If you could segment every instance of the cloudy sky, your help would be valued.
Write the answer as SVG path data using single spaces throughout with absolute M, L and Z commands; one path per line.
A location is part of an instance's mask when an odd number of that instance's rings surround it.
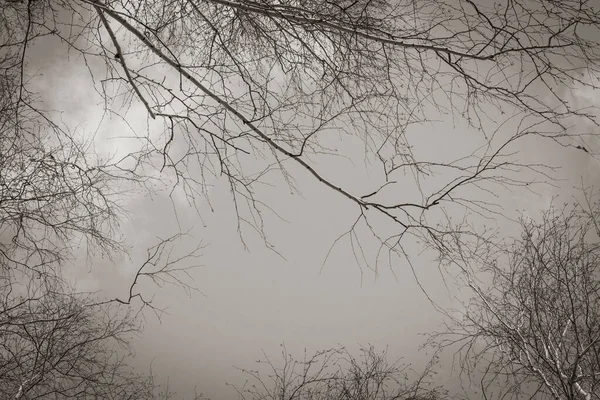
M 359 345 L 371 344 L 381 349 L 389 346 L 390 358 L 404 357 L 417 365 L 428 357 L 418 351 L 422 333 L 436 329 L 444 321 L 422 291 L 409 265 L 396 258 L 391 266 L 383 262 L 377 272 L 357 264 L 347 240 L 334 247 L 324 264 L 325 259 L 336 239 L 348 229 L 356 216 L 356 208 L 342 197 L 316 182 L 304 171 L 291 168 L 302 195 L 292 194 L 283 183 L 264 190 L 261 195 L 282 218 L 266 215 L 266 232 L 281 257 L 266 248 L 257 236 L 246 235 L 247 250 L 238 236 L 227 183 L 215 178 L 211 191 L 212 207 L 202 205 L 200 215 L 175 196 L 177 215 L 169 198 L 163 193 L 153 197 L 134 194 L 123 200 L 130 217 L 121 225 L 127 242 L 131 247 L 131 260 L 124 258 L 114 264 L 101 260 L 91 269 L 77 267 L 73 279 L 82 290 L 99 290 L 107 296 L 124 294 L 134 268 L 144 255 L 145 248 L 159 237 L 167 237 L 181 229 L 190 233 L 177 250 L 183 252 L 201 241 L 206 245 L 198 267 L 192 274 L 199 292 L 189 297 L 179 289 L 167 287 L 156 292 L 156 303 L 169 309 L 160 322 L 149 314 L 143 337 L 135 340 L 136 354 L 135 363 L 141 370 L 150 367 L 161 377 L 169 376 L 172 388 L 185 396 L 195 388 L 214 400 L 230 398 L 236 394 L 225 383 L 243 384 L 244 377 L 233 367 L 250 368 L 263 352 L 276 358 L 283 342 L 291 353 L 299 354 L 306 348 L 311 351 L 343 344 L 354 350 Z M 64 122 L 88 134 L 96 130 L 101 117 L 100 100 L 91 88 L 88 72 L 79 58 L 67 59 L 50 44 L 39 41 L 29 67 L 42 71 L 35 84 L 50 108 L 64 112 Z M 560 147 L 548 142 L 525 139 L 520 144 L 520 157 L 529 162 L 559 166 L 560 180 L 553 186 L 538 187 L 537 194 L 522 191 L 499 193 L 499 202 L 510 217 L 524 213 L 533 217 L 556 196 L 567 201 L 581 184 L 598 186 L 599 161 L 577 149 Z M 459 306 L 455 293 L 447 288 L 430 253 L 420 253 L 419 244 L 408 241 L 406 246 L 412 246 L 412 261 L 419 280 L 433 300 L 445 306 Z M 421 148 L 436 140 L 430 150 L 432 158 L 460 150 L 466 146 L 478 147 L 469 141 L 479 133 L 449 128 L 448 121 L 441 121 L 421 128 L 420 138 Z M 127 152 L 127 141 L 116 138 L 127 134 L 128 128 L 117 119 L 103 122 L 96 136 L 97 151 L 106 153 Z M 361 166 L 341 161 L 331 165 L 321 164 L 319 168 L 331 170 L 340 177 L 368 186 L 370 177 Z M 143 107 L 136 106 L 127 114 L 130 125 L 143 127 L 147 119 Z M 573 101 L 594 104 L 599 95 L 587 90 L 578 92 Z M 507 220 L 500 223 L 507 235 L 514 234 L 514 226 Z M 590 130 L 589 126 L 578 126 L 573 129 Z

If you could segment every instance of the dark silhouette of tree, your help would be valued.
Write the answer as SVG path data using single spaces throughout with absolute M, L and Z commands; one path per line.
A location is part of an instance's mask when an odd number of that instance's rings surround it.
M 173 395 L 168 387 L 162 387 L 154 376 L 137 373 L 128 364 L 131 360 L 132 353 L 131 342 L 134 337 L 142 332 L 143 310 L 148 306 L 160 316 L 161 310 L 136 289 L 141 279 L 149 279 L 160 286 L 167 284 L 175 284 L 186 289 L 192 289 L 181 277 L 189 267 L 185 265 L 186 259 L 198 255 L 194 253 L 174 260 L 170 259 L 171 245 L 179 237 L 173 237 L 148 250 L 148 258 L 138 270 L 126 297 L 99 301 L 97 294 L 75 292 L 57 276 L 38 274 L 39 279 L 28 275 L 28 270 L 23 271 L 5 266 L 0 271 L 0 394 L 2 398 L 31 399 L 44 398 L 68 399 L 77 398 L 114 399 L 168 399 Z
M 435 358 L 433 358 L 422 373 L 418 373 L 405 364 L 398 362 L 390 363 L 387 359 L 387 351 L 379 352 L 372 347 L 361 348 L 358 357 L 343 347 L 314 352 L 313 356 L 305 353 L 303 359 L 295 359 L 282 344 L 282 358 L 281 363 L 274 362 L 264 353 L 264 359 L 258 361 L 257 370 L 240 369 L 249 378 L 243 387 L 235 388 L 240 400 L 257 400 L 268 399 L 291 400 L 326 400 L 330 399 L 349 400 L 435 400 L 450 399 L 446 391 L 433 384 Z
M 4 278 L 0 290 L 4 300 L 0 305 L 0 393 L 3 398 L 25 399 L 44 398 L 66 399 L 71 398 L 153 398 L 156 387 L 150 378 L 138 375 L 124 363 L 128 351 L 127 344 L 132 336 L 140 330 L 138 324 L 132 316 L 113 306 L 95 306 L 87 299 L 77 294 L 65 292 L 55 285 L 52 291 L 30 282 L 29 287 L 18 287 L 8 278 Z
M 36 96 L 23 84 L 24 74 L 19 69 L 20 52 L 14 52 L 20 27 L 28 28 L 14 11 L 28 6 L 30 15 L 44 15 L 43 4 L 13 2 L 2 6 L 0 13 L 0 123 L 0 397 L 4 399 L 168 399 L 174 394 L 151 375 L 140 374 L 127 364 L 131 359 L 130 341 L 141 332 L 143 311 L 149 308 L 160 316 L 161 310 L 140 288 L 142 279 L 160 286 L 172 284 L 191 291 L 188 270 L 194 266 L 189 262 L 200 254 L 200 246 L 190 253 L 173 256 L 173 247 L 183 234 L 163 239 L 148 250 L 146 261 L 138 267 L 127 294 L 114 299 L 107 299 L 96 293 L 79 293 L 68 284 L 63 269 L 65 263 L 76 261 L 76 251 L 83 243 L 90 253 L 97 252 L 107 258 L 122 256 L 124 248 L 116 236 L 122 212 L 118 199 L 123 187 L 135 188 L 148 182 L 147 178 L 122 169 L 119 164 L 96 156 L 89 141 L 81 140 L 75 133 L 52 121 L 49 114 L 34 105 Z
M 109 343 L 124 343 L 137 326 L 131 307 L 157 307 L 139 290 L 138 279 L 149 279 L 157 284 L 172 283 L 188 289 L 182 258 L 171 258 L 169 250 L 179 235 L 158 242 L 138 270 L 125 298 L 101 299 L 76 293 L 63 282 L 62 266 L 73 257 L 76 242 L 110 257 L 123 250 L 116 234 L 123 211 L 118 202 L 125 189 L 147 190 L 152 182 L 171 179 L 192 205 L 209 196 L 207 176 L 221 176 L 229 182 L 240 238 L 250 227 L 268 243 L 262 214 L 273 206 L 261 200 L 260 184 L 283 182 L 296 192 L 295 177 L 305 174 L 357 209 L 344 236 L 350 239 L 355 256 L 369 262 L 363 248 L 364 240 L 376 239 L 383 250 L 405 257 L 404 238 L 411 234 L 445 259 L 483 263 L 495 279 L 495 290 L 485 291 L 475 284 L 469 268 L 462 270 L 477 296 L 472 305 L 478 311 L 457 325 L 472 342 L 484 341 L 481 358 L 489 351 L 496 357 L 487 363 L 486 377 L 509 379 L 508 392 L 515 394 L 531 382 L 555 398 L 596 397 L 595 275 L 589 272 L 595 264 L 595 250 L 582 235 L 577 247 L 568 247 L 576 239 L 547 216 L 548 226 L 525 223 L 526 236 L 511 250 L 495 247 L 467 222 L 456 226 L 449 222 L 448 214 L 503 215 L 494 198 L 499 189 L 526 187 L 552 179 L 552 167 L 518 160 L 516 147 L 525 136 L 549 140 L 592 158 L 598 153 L 588 134 L 570 129 L 575 122 L 598 128 L 594 110 L 571 101 L 576 89 L 597 89 L 600 17 L 590 0 L 431 1 L 427 0 L 157 0 L 0 0 L 0 248 L 2 349 L 0 367 L 8 396 L 28 397 L 93 395 L 121 396 L 146 381 L 123 365 Z M 93 139 L 60 122 L 60 113 L 49 109 L 34 88 L 44 71 L 30 68 L 40 41 L 89 69 L 89 83 L 96 91 L 99 114 L 129 119 L 132 105 L 143 105 L 151 130 L 133 132 L 138 146 L 122 159 L 102 159 L 93 152 Z M 293 387 L 326 395 L 350 398 L 389 395 L 362 367 L 385 366 L 372 350 L 366 350 L 367 364 L 359 364 L 343 350 L 332 350 L 296 365 L 305 372 L 325 357 L 346 360 L 349 373 L 306 384 L 307 375 L 293 375 Z M 459 143 L 440 159 L 429 159 L 426 152 L 439 143 L 421 143 L 415 136 L 422 128 L 443 130 L 451 125 L 434 124 L 439 117 L 451 119 L 456 129 L 480 129 L 480 144 Z M 367 185 L 355 180 L 343 184 L 331 156 L 364 162 L 373 178 Z M 500 263 L 484 262 L 501 253 L 509 255 L 509 274 Z M 595 208 L 564 220 L 579 223 L 586 216 L 595 221 Z M 488 247 L 486 254 L 469 247 L 472 238 Z M 288 384 L 287 369 L 278 378 L 277 393 Z M 240 396 L 262 396 L 259 392 L 240 391 Z M 436 391 L 413 396 L 437 396 Z M 410 398 L 410 391 L 393 395 Z M 403 389 L 421 388 L 402 383 Z
M 264 237 L 263 213 L 272 207 L 262 201 L 257 187 L 277 170 L 294 191 L 294 177 L 304 172 L 356 207 L 356 217 L 345 236 L 355 243 L 356 257 L 360 257 L 360 243 L 370 237 L 380 241 L 382 248 L 403 256 L 402 238 L 409 234 L 444 252 L 453 244 L 443 215 L 450 212 L 502 215 L 489 193 L 510 186 L 526 186 L 547 179 L 548 168 L 517 160 L 515 142 L 527 135 L 546 138 L 566 147 L 584 147 L 593 157 L 594 145 L 585 143 L 586 134 L 568 129 L 576 120 L 598 126 L 592 109 L 575 106 L 569 95 L 578 88 L 596 88 L 593 78 L 598 66 L 598 15 L 590 1 L 486 1 L 372 0 L 344 1 L 190 0 L 164 1 L 40 0 L 4 3 L 2 33 L 8 38 L 3 51 L 12 62 L 7 70 L 17 77 L 20 88 L 14 95 L 17 115 L 40 106 L 24 99 L 32 74 L 26 66 L 38 38 L 53 38 L 58 50 L 76 57 L 88 66 L 105 113 L 125 117 L 132 104 L 144 105 L 149 121 L 163 125 L 163 133 L 137 132 L 141 145 L 128 156 L 137 172 L 151 167 L 174 177 L 192 204 L 209 195 L 207 176 L 223 176 L 229 181 L 240 233 L 249 226 Z M 410 136 L 419 126 L 438 130 L 448 127 L 431 123 L 442 115 L 451 116 L 457 128 L 468 127 L 482 130 L 482 147 L 472 148 L 466 143 L 443 160 L 427 159 L 427 147 Z M 338 183 L 336 171 L 319 162 L 333 154 L 368 164 L 373 178 L 368 185 Z M 362 154 L 355 154 L 341 144 L 362 141 Z M 537 172 L 533 178 L 522 178 L 521 171 Z
M 479 284 L 475 276 L 466 277 L 468 284 L 474 295 L 464 312 L 462 319 L 457 319 L 444 334 L 433 335 L 432 340 L 443 346 L 459 345 L 461 365 L 465 374 L 478 379 L 485 398 L 538 398 L 591 400 L 600 398 L 600 205 L 590 194 L 584 203 L 547 210 L 539 223 L 526 218 L 522 222 L 522 235 L 509 250 L 494 253 L 486 260 L 480 262 L 481 272 L 491 278 L 487 284 Z

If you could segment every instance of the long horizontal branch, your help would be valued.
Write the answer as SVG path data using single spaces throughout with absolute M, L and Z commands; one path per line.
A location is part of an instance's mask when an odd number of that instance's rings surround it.
M 211 2 L 244 11 L 261 14 L 276 19 L 284 19 L 288 21 L 293 21 L 298 23 L 316 25 L 333 29 L 342 32 L 353 34 L 366 39 L 399 47 L 435 52 L 455 56 L 461 58 L 465 58 L 483 61 L 490 61 L 501 55 L 512 52 L 518 52 L 550 49 L 560 47 L 567 47 L 571 45 L 552 45 L 549 41 L 548 45 L 526 46 L 515 48 L 503 48 L 499 51 L 487 55 L 483 55 L 464 52 L 441 46 L 416 43 L 410 43 L 399 39 L 397 35 L 389 32 L 383 32 L 386 37 L 366 32 L 359 27 L 355 26 L 347 26 L 320 18 L 303 15 L 302 12 L 312 12 L 309 10 L 293 8 L 298 12 L 294 13 L 285 12 L 273 6 L 273 9 L 269 9 L 261 5 L 254 5 L 249 2 L 241 3 L 236 1 L 226 0 L 211 0 Z

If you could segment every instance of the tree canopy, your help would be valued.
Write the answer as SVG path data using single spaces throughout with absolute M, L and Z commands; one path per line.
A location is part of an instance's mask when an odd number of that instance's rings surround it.
M 597 243 L 590 244 L 588 234 L 597 234 L 597 205 L 558 216 L 546 214 L 541 225 L 526 220 L 523 238 L 508 250 L 479 222 L 504 218 L 501 191 L 528 191 L 555 180 L 555 164 L 540 164 L 520 157 L 519 146 L 527 138 L 570 149 L 589 159 L 598 157 L 598 114 L 596 106 L 576 101 L 580 92 L 597 90 L 600 61 L 600 18 L 597 6 L 588 0 L 339 0 L 0 0 L 0 393 L 14 398 L 95 396 L 99 398 L 169 396 L 151 378 L 132 372 L 112 345 L 126 345 L 140 326 L 140 309 L 161 311 L 143 291 L 140 280 L 191 290 L 187 274 L 202 245 L 183 256 L 172 250 L 184 232 L 163 238 L 150 248 L 123 296 L 107 299 L 77 292 L 65 279 L 63 268 L 75 259 L 83 243 L 88 252 L 113 261 L 127 252 L 120 229 L 127 213 L 124 201 L 130 193 L 180 195 L 197 210 L 210 203 L 213 180 L 226 181 L 241 241 L 255 234 L 273 251 L 265 213 L 277 214 L 277 204 L 266 196 L 264 186 L 282 187 L 281 193 L 302 193 L 306 178 L 355 210 L 339 240 L 347 238 L 355 258 L 376 266 L 387 253 L 409 262 L 414 238 L 453 268 L 476 296 L 453 332 L 469 342 L 466 363 L 488 355 L 485 377 L 511 376 L 507 393 L 517 396 L 537 385 L 539 391 L 559 399 L 597 397 Z M 69 118 L 77 109 L 55 109 L 42 84 L 52 66 L 35 63 L 42 51 L 52 51 L 85 71 L 62 90 L 67 97 L 83 85 L 89 104 L 74 105 L 91 111 L 86 117 L 100 122 L 94 129 L 75 126 Z M 380 356 L 368 349 L 364 366 L 350 358 L 351 373 L 330 375 L 338 384 L 321 390 L 326 395 L 350 390 L 347 382 L 363 379 L 364 368 L 383 366 Z M 117 152 L 99 152 L 96 134 L 113 130 Z M 404 398 L 414 389 L 416 398 L 437 398 L 441 392 L 421 389 L 418 383 L 401 385 Z M 493 278 L 494 290 L 486 291 L 473 273 L 482 270 Z M 348 165 L 359 166 L 369 179 L 358 179 Z M 350 355 L 339 349 L 317 354 L 344 357 Z M 241 397 L 262 398 L 264 392 L 239 392 Z M 375 259 L 370 258 L 364 244 L 377 246 Z M 506 256 L 506 266 L 493 258 Z
M 361 240 L 371 237 L 381 242 L 383 249 L 402 253 L 402 236 L 415 235 L 441 250 L 452 246 L 444 213 L 501 213 L 486 195 L 509 186 L 527 186 L 546 179 L 547 168 L 515 158 L 519 138 L 536 135 L 589 154 L 597 151 L 585 131 L 570 129 L 574 123 L 597 126 L 595 111 L 572 100 L 572 93 L 585 87 L 594 88 L 598 64 L 598 17 L 590 1 L 506 1 L 500 2 L 403 0 L 315 1 L 102 1 L 96 0 L 62 1 L 5 1 L 2 29 L 5 79 L 15 79 L 19 89 L 10 96 L 16 115 L 40 113 L 43 108 L 29 88 L 34 76 L 43 72 L 27 69 L 37 41 L 42 39 L 87 68 L 97 94 L 99 114 L 127 119 L 130 108 L 139 105 L 146 110 L 148 129 L 134 132 L 138 145 L 116 165 L 138 175 L 159 172 L 171 177 L 193 205 L 210 199 L 210 176 L 222 177 L 229 183 L 239 232 L 257 231 L 264 236 L 263 215 L 274 206 L 261 200 L 260 184 L 285 183 L 295 192 L 294 177 L 305 173 L 356 208 L 356 219 L 347 234 Z M 436 160 L 426 154 L 434 144 L 418 142 L 423 129 L 443 129 L 432 121 L 453 121 L 456 128 L 482 131 L 475 147 L 465 143 Z M 337 157 L 364 162 L 372 177 L 370 184 L 340 182 L 338 167 L 324 162 Z M 362 143 L 360 153 L 354 153 L 348 143 Z M 51 126 L 51 122 L 43 117 L 42 124 Z
M 475 262 L 480 273 L 486 274 L 491 278 L 483 282 L 475 274 L 467 278 L 472 297 L 465 309 L 445 333 L 431 336 L 442 347 L 459 345 L 461 365 L 467 375 L 475 376 L 484 398 L 523 398 L 582 399 L 589 400 L 599 398 L 598 389 L 600 382 L 600 245 L 600 203 L 592 193 L 587 193 L 587 202 L 546 210 L 540 221 L 523 218 L 521 238 L 504 250 L 488 253 L 489 257 Z

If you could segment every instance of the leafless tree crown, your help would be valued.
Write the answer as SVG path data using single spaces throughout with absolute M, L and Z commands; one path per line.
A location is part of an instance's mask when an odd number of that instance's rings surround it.
M 481 286 L 473 279 L 468 281 L 474 296 L 460 319 L 445 334 L 433 336 L 446 346 L 460 344 L 461 366 L 466 373 L 481 378 L 476 383 L 487 398 L 535 396 L 557 399 L 598 399 L 600 379 L 600 203 L 591 200 L 580 205 L 547 211 L 540 222 L 524 219 L 522 238 L 499 259 L 491 258 L 480 267 L 492 277 L 491 285 Z
M 586 132 L 571 130 L 574 123 L 597 127 L 594 111 L 571 101 L 577 88 L 593 88 L 598 65 L 598 17 L 590 1 L 438 1 L 416 0 L 388 1 L 300 1 L 196 0 L 160 1 L 40 0 L 4 3 L 2 29 L 7 33 L 3 53 L 12 61 L 7 69 L 21 84 L 16 108 L 33 107 L 23 97 L 33 72 L 26 69 L 31 49 L 43 35 L 54 38 L 58 48 L 87 64 L 107 115 L 127 117 L 131 105 L 142 106 L 156 130 L 137 132 L 140 147 L 129 155 L 137 172 L 145 165 L 171 175 L 193 203 L 209 194 L 210 176 L 224 176 L 229 181 L 241 232 L 247 226 L 263 234 L 263 213 L 271 206 L 262 202 L 257 188 L 277 171 L 294 190 L 294 176 L 304 172 L 356 207 L 357 215 L 346 236 L 352 241 L 370 236 L 382 243 L 382 249 L 402 253 L 400 238 L 411 232 L 442 250 L 451 245 L 444 222 L 443 213 L 460 207 L 461 212 L 502 214 L 488 199 L 487 194 L 506 186 L 527 186 L 545 179 L 549 169 L 519 161 L 513 143 L 521 137 L 535 135 L 594 154 Z M 456 146 L 465 149 L 442 160 L 428 159 L 422 145 L 410 135 L 420 127 L 440 129 L 439 118 L 453 120 L 457 128 L 470 126 L 483 131 L 480 146 Z M 369 186 L 338 183 L 337 173 L 318 162 L 333 154 L 366 163 L 374 175 Z M 363 154 L 355 155 L 338 144 L 362 141 Z M 520 178 L 519 172 L 531 169 L 535 178 Z M 379 228 L 374 221 L 385 221 L 391 228 Z M 99 173 L 82 166 L 93 178 Z

